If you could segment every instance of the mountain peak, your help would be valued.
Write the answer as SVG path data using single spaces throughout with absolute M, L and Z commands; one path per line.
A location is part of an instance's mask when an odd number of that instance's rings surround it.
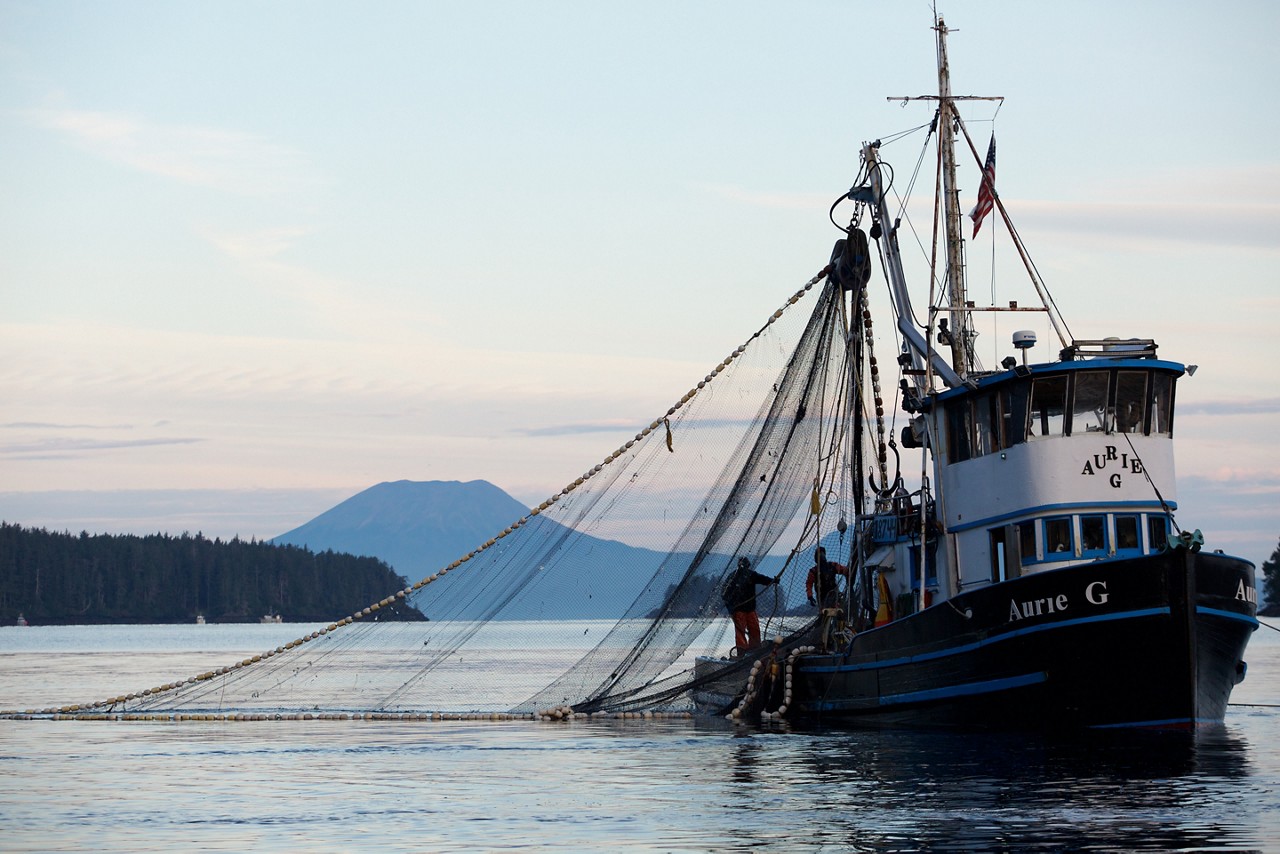
M 460 481 L 398 481 L 379 483 L 360 492 L 303 525 L 272 539 L 273 543 L 303 545 L 315 551 L 334 550 L 379 557 L 391 564 L 397 572 L 413 580 L 459 558 L 528 513 L 528 509 L 495 485 L 484 480 Z

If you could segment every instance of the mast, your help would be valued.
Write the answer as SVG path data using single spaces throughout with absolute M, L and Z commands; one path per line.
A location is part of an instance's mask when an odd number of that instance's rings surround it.
M 951 93 L 946 43 L 947 28 L 943 19 L 939 16 L 935 29 L 937 33 L 939 104 L 939 144 L 943 161 L 944 207 L 947 271 L 947 286 L 950 309 L 949 315 L 951 362 L 956 373 L 963 378 L 972 370 L 970 326 L 965 308 L 966 294 L 961 237 L 961 217 L 955 176 L 954 135 L 956 119 L 954 104 Z
M 962 126 L 955 104 L 963 100 L 1002 100 L 1002 97 L 974 96 L 955 96 L 951 93 L 946 45 L 947 26 L 940 16 L 936 20 L 939 94 L 935 95 L 889 97 L 890 101 L 938 101 L 938 145 L 942 161 L 943 205 L 945 232 L 949 317 L 940 321 L 939 340 L 949 344 L 951 351 L 950 365 L 915 327 L 896 237 L 898 221 L 890 217 L 885 186 L 878 155 L 879 141 L 863 146 L 863 159 L 867 174 L 867 183 L 850 191 L 848 198 L 869 203 L 883 231 L 883 239 L 878 241 L 884 266 L 888 274 L 891 295 L 898 317 L 898 328 L 910 360 L 916 388 L 924 394 L 931 392 L 924 370 L 925 364 L 949 388 L 960 386 L 975 369 L 972 345 L 974 338 L 965 284 L 959 191 L 956 185 L 954 144 L 956 129 Z M 933 329 L 934 310 L 931 306 L 927 334 Z

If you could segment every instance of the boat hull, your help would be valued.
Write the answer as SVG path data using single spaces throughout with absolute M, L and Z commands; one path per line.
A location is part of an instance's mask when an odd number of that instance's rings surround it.
M 1237 558 L 1178 549 L 1139 558 L 1102 561 L 1039 573 L 966 593 L 914 615 L 856 636 L 844 651 L 799 657 L 792 670 L 794 689 L 789 715 L 824 721 L 990 728 L 1185 727 L 1222 721 L 1231 690 L 1244 676 L 1243 650 L 1257 625 L 1254 566 Z

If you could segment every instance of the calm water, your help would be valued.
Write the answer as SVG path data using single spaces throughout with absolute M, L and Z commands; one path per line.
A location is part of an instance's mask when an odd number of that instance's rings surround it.
M 1251 850 L 1280 852 L 1280 632 L 1261 627 L 1250 644 L 1250 676 L 1237 690 L 1225 726 L 1194 738 L 1178 734 L 1113 733 L 1065 738 L 886 731 L 802 732 L 732 728 L 719 721 L 575 721 L 571 723 L 355 722 L 164 723 L 0 721 L 0 850 L 216 850 L 403 851 L 609 849 L 672 851 L 741 850 Z M 0 628 L 0 708 L 59 704 L 184 676 L 300 635 L 301 625 L 273 626 Z

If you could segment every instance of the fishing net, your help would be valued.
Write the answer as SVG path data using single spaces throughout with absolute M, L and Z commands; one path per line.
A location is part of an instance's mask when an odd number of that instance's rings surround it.
M 302 638 L 224 668 L 75 708 L 113 712 L 525 713 L 566 705 L 578 711 L 687 710 L 708 668 L 695 666 L 699 657 L 730 670 L 748 656 L 728 657 L 734 636 L 721 594 L 740 557 L 779 582 L 761 591 L 757 608 L 766 639 L 788 638 L 813 627 L 817 611 L 806 603 L 805 580 L 816 542 L 841 542 L 854 502 L 837 473 L 857 458 L 845 424 L 858 402 L 849 398 L 857 373 L 845 295 L 822 272 L 678 402 L 587 473 L 470 554 L 359 612 Z M 427 620 L 382 619 L 411 607 Z

